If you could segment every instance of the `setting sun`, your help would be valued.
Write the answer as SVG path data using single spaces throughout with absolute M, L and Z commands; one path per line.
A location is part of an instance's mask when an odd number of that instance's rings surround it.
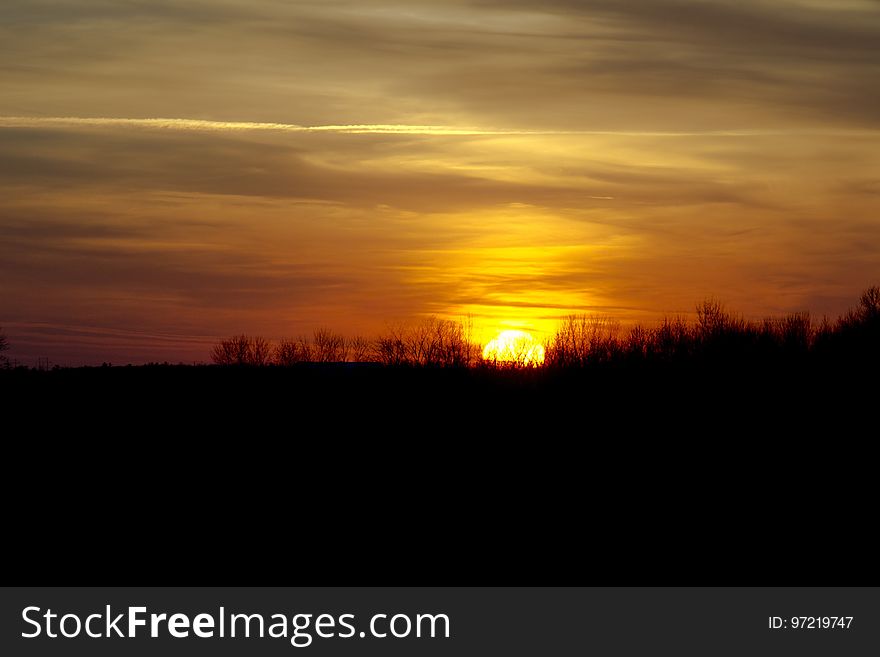
M 529 333 L 519 330 L 506 330 L 499 333 L 497 337 L 490 341 L 483 350 L 483 359 L 499 363 L 532 366 L 542 365 L 545 358 L 544 346 Z

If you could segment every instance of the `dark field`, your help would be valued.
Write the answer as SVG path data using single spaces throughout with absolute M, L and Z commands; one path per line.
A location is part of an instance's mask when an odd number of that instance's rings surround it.
M 506 438 L 530 434 L 607 440 L 615 435 L 661 437 L 738 435 L 785 437 L 818 430 L 840 437 L 863 433 L 856 426 L 876 421 L 878 391 L 877 361 L 802 359 L 772 363 L 739 362 L 666 364 L 609 364 L 573 369 L 411 368 L 361 364 L 307 364 L 292 367 L 146 366 L 80 368 L 43 371 L 21 369 L 0 371 L 5 413 L 44 426 L 78 427 L 94 433 L 121 433 L 148 428 L 161 432 L 185 432 L 198 436 L 235 429 L 257 438 L 264 436 L 319 438 L 323 435 L 362 434 L 366 429 L 424 439 L 438 434 Z
M 557 368 L 427 367 L 311 363 L 292 366 L 154 366 L 0 371 L 0 386 L 7 426 L 26 450 L 6 462 L 20 473 L 16 499 L 31 500 L 31 492 L 51 484 L 49 499 L 16 507 L 32 528 L 13 540 L 44 573 L 81 578 L 92 573 L 123 572 L 150 582 L 175 575 L 197 582 L 213 571 L 251 581 L 256 573 L 265 581 L 335 572 L 337 581 L 363 581 L 379 572 L 400 582 L 413 574 L 452 583 L 469 573 L 482 582 L 495 582 L 512 573 L 521 581 L 595 583 L 616 579 L 645 582 L 751 582 L 761 577 L 777 582 L 837 582 L 873 564 L 871 477 L 878 405 L 877 358 L 842 348 L 826 352 L 812 349 L 776 358 L 721 354 L 668 361 L 644 358 Z M 57 559 L 59 541 L 70 543 L 71 565 Z

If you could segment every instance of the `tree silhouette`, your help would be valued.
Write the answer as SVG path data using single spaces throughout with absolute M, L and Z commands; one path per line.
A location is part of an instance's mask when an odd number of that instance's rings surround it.
M 259 336 L 252 337 L 240 334 L 221 341 L 213 347 L 211 354 L 212 361 L 217 365 L 260 366 L 269 364 L 272 352 L 271 345 L 266 339 Z
M 302 336 L 294 339 L 285 338 L 280 340 L 279 344 L 276 346 L 274 356 L 276 364 L 283 366 L 291 366 L 300 363 L 310 362 L 313 360 L 312 353 L 312 346 L 307 338 Z
M 352 362 L 367 362 L 375 360 L 373 352 L 373 346 L 370 341 L 362 336 L 356 336 L 346 340 L 346 348 L 348 359 Z
M 479 349 L 470 341 L 471 327 L 468 323 L 430 317 L 413 327 L 393 327 L 388 334 L 380 337 L 375 344 L 375 359 L 386 365 L 395 366 L 399 365 L 433 367 L 464 367 L 475 364 Z
M 582 367 L 590 363 L 604 362 L 611 359 L 624 348 L 618 337 L 620 326 L 618 322 L 607 317 L 583 315 L 569 315 L 561 324 L 547 346 L 545 362 L 553 367 Z
M 314 331 L 311 339 L 303 336 L 282 339 L 274 349 L 274 363 L 283 366 L 290 366 L 301 363 L 315 362 L 321 363 L 360 362 L 372 362 L 377 360 L 373 343 L 361 336 L 348 338 L 327 328 L 321 328 Z
M 7 351 L 9 348 L 9 343 L 7 338 L 5 334 L 0 327 L 0 364 L 4 364 L 8 361 L 3 352 Z
M 823 336 L 822 346 L 837 351 L 847 353 L 849 357 L 866 363 L 871 361 L 876 362 L 880 357 L 880 286 L 873 286 L 864 291 L 860 298 L 858 306 L 847 313 L 839 319 L 837 325 L 831 334 Z
M 856 312 L 859 319 L 863 322 L 867 323 L 880 321 L 880 286 L 871 286 L 861 295 L 859 307 Z
M 637 325 L 623 331 L 618 321 L 602 316 L 572 315 L 561 321 L 556 332 L 546 343 L 544 366 L 553 369 L 576 369 L 619 364 L 655 363 L 665 366 L 735 367 L 762 365 L 789 365 L 808 362 L 871 364 L 880 360 L 880 285 L 863 291 L 856 306 L 834 322 L 826 318 L 816 323 L 808 312 L 796 312 L 755 321 L 727 310 L 720 302 L 711 298 L 696 305 L 694 316 L 667 316 L 653 326 Z M 287 366 L 307 362 L 328 363 L 371 362 L 393 367 L 467 367 L 494 363 L 481 357 L 482 349 L 471 341 L 471 323 L 430 317 L 416 324 L 393 327 L 372 341 L 359 336 L 350 339 L 327 328 L 316 329 L 310 338 L 282 339 L 274 349 L 265 338 L 240 334 L 221 341 L 212 348 L 211 357 L 215 364 L 259 366 L 273 364 Z M 511 358 L 503 358 L 505 364 L 528 365 L 531 345 L 525 342 L 511 346 Z M 5 337 L 0 333 L 0 352 L 9 348 Z
M 272 347 L 269 341 L 264 338 L 259 336 L 254 336 L 251 340 L 250 363 L 248 364 L 259 366 L 268 365 L 271 361 L 272 351 Z
M 327 328 L 316 329 L 313 335 L 313 360 L 316 362 L 327 363 L 342 362 L 346 361 L 347 355 L 347 345 L 344 336 L 336 333 Z

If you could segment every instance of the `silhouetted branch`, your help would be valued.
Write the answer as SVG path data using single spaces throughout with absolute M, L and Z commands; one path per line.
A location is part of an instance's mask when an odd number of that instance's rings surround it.
M 272 351 L 271 345 L 266 339 L 259 336 L 252 337 L 242 334 L 221 341 L 213 347 L 211 354 L 212 361 L 217 365 L 260 366 L 269 364 Z
M 9 350 L 10 346 L 7 337 L 0 327 L 0 364 L 5 364 L 8 362 L 6 357 L 4 354 L 5 351 Z

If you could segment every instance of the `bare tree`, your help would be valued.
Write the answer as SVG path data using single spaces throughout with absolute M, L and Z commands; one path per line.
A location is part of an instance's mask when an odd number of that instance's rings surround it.
M 810 348 L 818 331 L 813 325 L 809 312 L 792 313 L 778 318 L 771 317 L 764 320 L 760 327 L 760 337 L 763 343 L 791 350 L 799 350 L 804 351 Z
M 348 359 L 352 362 L 368 362 L 372 360 L 372 345 L 367 339 L 361 336 L 356 336 L 346 341 Z
M 847 349 L 858 351 L 866 348 L 873 353 L 880 353 L 880 341 L 877 337 L 880 326 L 880 286 L 872 286 L 863 292 L 859 300 L 859 305 L 838 319 L 834 332 L 839 345 L 848 345 Z
M 275 362 L 280 365 L 285 366 L 291 366 L 299 363 L 310 362 L 313 360 L 312 353 L 312 347 L 309 341 L 306 337 L 301 336 L 294 339 L 282 339 L 279 343 L 275 350 Z
M 644 358 L 649 352 L 651 340 L 651 332 L 641 325 L 636 325 L 631 328 L 629 333 L 626 338 L 624 348 L 627 354 L 631 357 Z
M 404 328 L 400 326 L 394 326 L 389 329 L 387 334 L 379 337 L 376 341 L 375 346 L 375 352 L 377 360 L 384 365 L 395 366 L 407 364 L 411 364 L 408 359 L 408 351 L 406 343 L 406 333 Z
M 251 338 L 250 346 L 249 359 L 249 364 L 256 366 L 264 366 L 270 364 L 273 350 L 270 342 L 266 339 L 260 336 L 255 336 Z
M 9 348 L 9 343 L 7 338 L 5 334 L 0 327 L 0 364 L 5 364 L 7 361 L 7 359 L 3 352 L 7 351 Z
M 546 348 L 546 363 L 553 366 L 572 367 L 581 367 L 589 363 L 605 362 L 615 357 L 623 349 L 622 342 L 617 338 L 621 328 L 618 322 L 607 317 L 584 314 L 580 315 L 571 315 L 564 319 Z
M 313 335 L 313 344 L 314 360 L 317 362 L 329 363 L 336 362 L 345 362 L 347 355 L 346 339 L 340 334 L 335 333 L 329 329 L 325 328 L 316 329 Z
M 698 337 L 705 341 L 715 339 L 730 334 L 740 334 L 747 328 L 747 322 L 742 318 L 727 311 L 722 303 L 714 299 L 707 299 L 697 305 L 696 309 L 697 317 L 696 331 Z
M 860 298 L 860 305 L 858 311 L 863 321 L 877 321 L 880 316 L 880 286 L 872 286 L 863 293 Z
M 409 365 L 439 367 L 461 367 L 474 364 L 479 349 L 470 341 L 471 327 L 469 323 L 431 317 L 412 327 L 392 327 L 389 332 L 378 339 L 375 344 L 376 360 L 387 365 Z
M 221 341 L 213 347 L 211 354 L 212 361 L 219 365 L 240 365 L 259 366 L 268 365 L 272 351 L 270 342 L 261 336 L 252 337 L 240 334 Z
M 692 354 L 694 349 L 694 332 L 686 318 L 680 315 L 664 317 L 659 327 L 652 331 L 648 353 L 653 356 L 657 356 L 663 360 L 674 360 L 683 358 Z
M 222 340 L 212 348 L 211 357 L 214 363 L 220 365 L 241 365 L 246 364 L 249 338 L 242 334 L 233 336 L 228 339 Z
M 431 342 L 428 364 L 446 367 L 461 367 L 470 365 L 474 359 L 476 350 L 470 339 L 471 328 L 469 323 L 434 318 L 430 318 L 426 323 L 430 330 Z

